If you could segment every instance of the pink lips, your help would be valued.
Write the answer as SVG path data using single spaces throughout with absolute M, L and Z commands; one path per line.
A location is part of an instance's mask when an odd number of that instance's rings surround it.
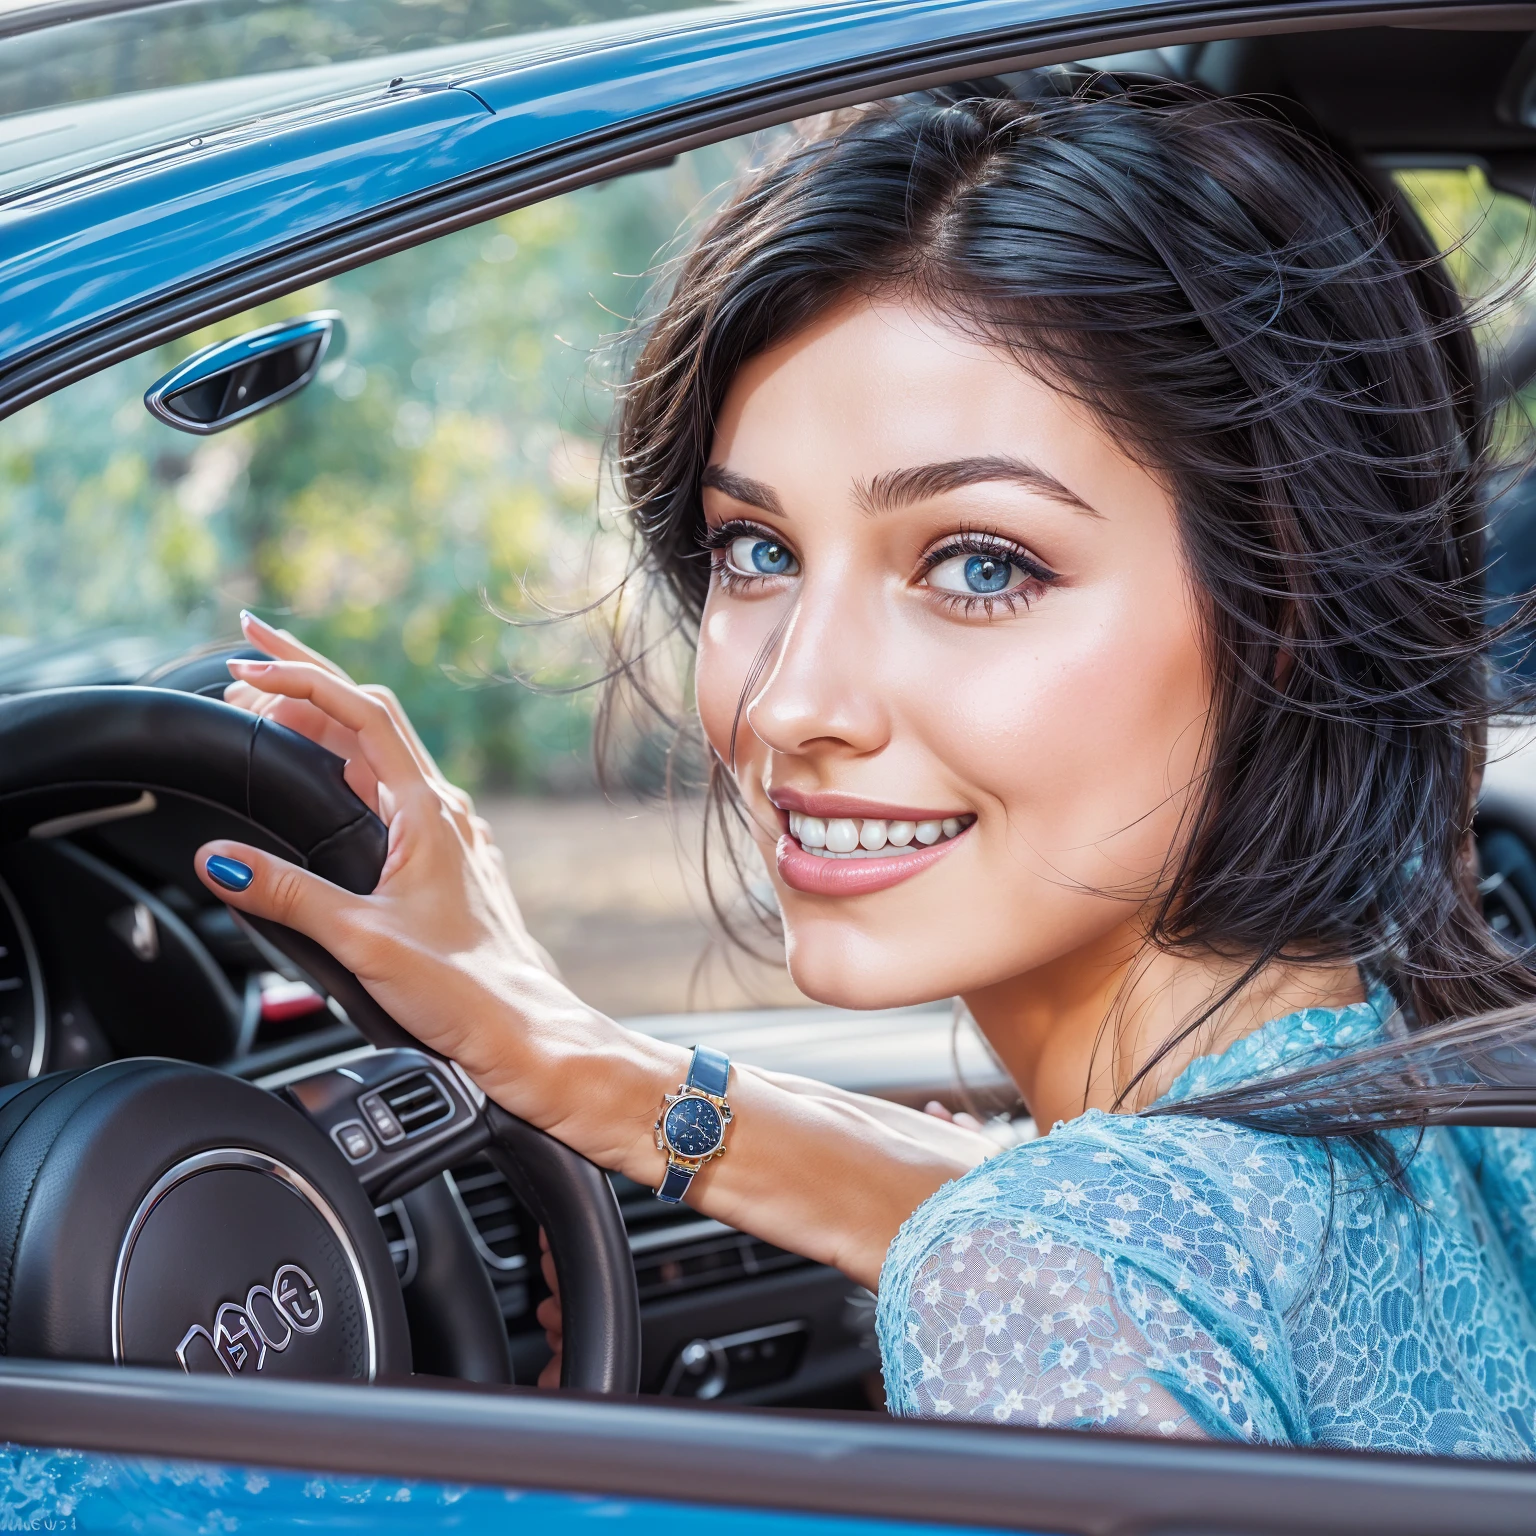
M 892 887 L 930 868 L 968 835 L 971 827 L 953 837 L 915 852 L 863 859 L 826 859 L 805 851 L 787 831 L 779 839 L 776 849 L 776 866 L 781 877 L 790 888 L 807 894 L 845 896 L 868 894 Z
M 960 813 L 953 809 L 917 809 L 907 806 L 898 806 L 831 792 L 805 792 L 786 787 L 775 787 L 769 794 L 770 801 L 782 812 L 795 812 L 826 819 L 838 818 L 924 821 L 931 820 L 940 821 Z

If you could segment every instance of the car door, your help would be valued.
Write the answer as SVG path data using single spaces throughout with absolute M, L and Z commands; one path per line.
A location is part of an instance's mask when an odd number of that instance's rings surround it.
M 1453 111 L 1468 79 L 1490 113 L 1531 23 L 1517 8 L 1424 6 L 1114 8 L 1002 0 L 673 9 L 531 9 L 518 25 L 471 7 L 432 22 L 354 3 L 327 14 L 230 4 L 0 14 L 0 63 L 20 105 L 0 118 L 0 475 L 13 687 L 131 676 L 225 631 L 234 608 L 253 602 L 282 615 L 345 663 L 397 687 L 455 773 L 531 773 L 583 746 L 567 712 L 479 684 L 532 673 L 556 686 L 581 679 L 594 656 L 553 629 L 525 625 L 530 571 L 551 603 L 580 606 L 623 569 L 614 544 L 592 557 L 581 532 L 602 516 L 603 378 L 590 356 L 635 313 L 641 273 L 770 134 L 796 117 L 893 92 L 1116 55 L 1125 70 L 1181 69 L 1198 45 L 1233 90 L 1286 66 L 1287 55 L 1339 36 L 1337 81 L 1311 107 L 1378 157 L 1448 153 L 1422 138 L 1440 80 L 1445 134 L 1513 185 L 1523 129 L 1505 124 L 1491 149 Z M 613 1521 L 636 1530 L 729 1521 L 770 1531 L 962 1526 L 1050 1531 L 1507 1531 L 1528 1528 L 1533 1474 L 1511 1467 L 1216 1445 L 1159 1444 L 1059 1432 L 562 1398 L 522 1389 L 229 1382 L 79 1363 L 6 1360 L 0 1369 L 1 1509 L 28 1528 L 244 1528 L 297 1521 L 323 1528 Z M 302 392 L 224 433 L 180 434 L 143 410 L 141 396 L 201 346 L 331 310 L 347 331 Z M 1422 106 L 1418 121 L 1348 119 L 1352 75 L 1391 64 Z

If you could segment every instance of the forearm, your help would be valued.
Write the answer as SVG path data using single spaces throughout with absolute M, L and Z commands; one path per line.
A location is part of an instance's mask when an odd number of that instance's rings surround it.
M 838 1269 L 873 1290 L 888 1246 L 898 1227 L 924 1199 L 994 1151 L 985 1139 L 911 1110 L 736 1063 L 729 1094 L 735 1115 L 724 1157 L 709 1162 L 694 1180 L 687 1201 L 701 1213 Z M 500 1037 L 500 1052 L 478 1051 L 467 1066 L 493 1098 L 601 1164 L 650 1187 L 660 1183 L 666 1160 L 655 1146 L 654 1125 L 664 1093 L 674 1091 L 688 1069 L 688 1051 L 625 1029 L 582 1005 L 562 988 L 561 1006 L 538 1009 L 543 1022 L 529 1029 L 527 1013 L 499 1028 L 477 1030 L 478 1044 Z

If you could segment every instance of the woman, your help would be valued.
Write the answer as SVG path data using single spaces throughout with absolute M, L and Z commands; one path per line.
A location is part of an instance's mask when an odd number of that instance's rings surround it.
M 397 708 L 253 620 L 246 633 L 276 660 L 234 664 L 233 700 L 291 723 L 348 757 L 348 779 L 390 826 L 390 856 L 375 894 L 356 898 L 253 848 L 212 843 L 198 867 L 225 901 L 307 932 L 353 969 L 390 1013 L 469 1072 L 492 1098 L 609 1168 L 876 1289 L 888 1396 L 894 1412 L 1210 1437 L 1525 1457 L 1536 1448 L 1536 1253 L 1520 1213 L 1536 1186 L 1518 1135 L 1412 1130 L 1529 1014 L 1534 985 L 1480 920 L 1467 849 L 1487 690 L 1479 586 L 1484 446 L 1468 327 L 1442 271 L 1382 197 L 1317 146 L 1258 113 L 1184 93 L 881 108 L 767 166 L 702 233 L 651 330 L 621 408 L 621 472 L 647 565 L 673 615 L 697 637 L 696 705 L 722 791 L 738 804 L 775 884 L 794 980 L 815 999 L 862 1008 L 961 996 L 1048 1135 L 1003 1154 L 969 1126 L 640 1037 L 585 1006 L 542 961 L 467 801 L 444 783 Z

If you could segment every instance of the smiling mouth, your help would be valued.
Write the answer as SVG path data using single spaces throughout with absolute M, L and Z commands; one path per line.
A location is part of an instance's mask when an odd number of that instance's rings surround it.
M 828 860 L 866 860 L 899 858 L 914 855 L 961 835 L 977 818 L 970 814 L 917 822 L 910 821 L 846 818 L 820 818 L 797 812 L 788 812 L 789 834 L 803 852 Z

